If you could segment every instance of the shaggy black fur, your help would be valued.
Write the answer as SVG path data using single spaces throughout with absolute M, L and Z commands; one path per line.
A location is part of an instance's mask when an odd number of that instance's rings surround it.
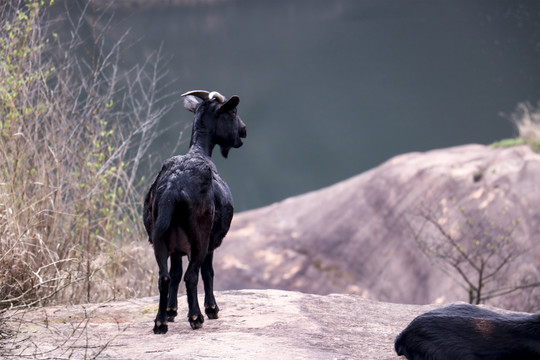
M 173 321 L 177 313 L 177 295 L 179 283 L 182 276 L 182 257 L 188 255 L 189 263 L 184 278 L 186 287 L 189 311 L 188 318 L 193 329 L 200 328 L 204 321 L 197 299 L 197 288 L 199 271 L 203 278 L 205 293 L 205 312 L 210 319 L 217 319 L 219 310 L 213 294 L 213 281 L 214 273 L 212 265 L 214 251 L 221 243 L 228 231 L 233 215 L 233 200 L 229 188 L 219 175 L 211 158 L 214 145 L 220 145 L 223 156 L 227 157 L 229 150 L 243 145 L 241 139 L 246 137 L 246 126 L 237 115 L 238 97 L 234 96 L 227 101 L 220 102 L 220 98 L 208 97 L 208 92 L 185 93 L 184 106 L 195 114 L 190 146 L 187 155 L 173 157 L 167 160 L 151 186 L 145 198 L 143 214 L 144 224 L 153 247 L 159 270 L 159 279 L 158 284 L 160 296 L 158 312 L 155 320 L 154 333 L 166 333 L 168 329 L 167 321 Z M 170 271 L 166 263 L 170 257 Z M 203 102 L 198 102 L 194 96 L 201 98 Z
M 415 318 L 395 340 L 395 349 L 398 355 L 403 355 L 410 360 L 525 360 L 540 359 L 540 314 L 529 315 L 525 314 L 500 314 L 474 305 L 462 304 L 445 307 L 426 313 Z

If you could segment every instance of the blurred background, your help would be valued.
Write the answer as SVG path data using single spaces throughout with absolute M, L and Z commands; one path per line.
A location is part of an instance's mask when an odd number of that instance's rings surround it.
M 240 95 L 239 114 L 249 128 L 244 147 L 233 151 L 225 161 L 216 150 L 214 158 L 221 175 L 228 183 L 234 196 L 236 212 L 256 208 L 339 182 L 373 168 L 398 154 L 472 143 L 488 144 L 518 135 L 511 118 L 516 110 L 534 109 L 540 98 L 540 4 L 537 0 L 178 0 L 4 0 L 0 2 L 0 230 L 0 333 L 3 311 L 14 306 L 25 307 L 48 302 L 87 302 L 155 294 L 155 265 L 141 221 L 142 197 L 166 157 L 187 152 L 193 116 L 183 108 L 180 93 L 195 89 L 216 90 L 227 96 Z M 337 268 L 330 255 L 319 261 L 312 233 L 316 227 L 307 225 L 306 249 L 288 249 L 299 228 L 262 249 L 268 254 L 292 254 L 315 273 Z M 357 265 L 356 253 L 380 259 L 338 231 L 333 239 L 320 238 L 323 245 L 348 244 L 340 247 Z M 358 217 L 347 220 L 339 210 L 333 215 L 356 234 Z M 377 246 L 388 246 L 389 253 L 397 250 L 390 242 L 369 236 Z M 320 210 L 329 210 L 338 200 L 334 198 Z M 356 207 L 366 199 L 358 189 Z M 419 262 L 405 258 L 404 269 Z M 535 191 L 525 191 L 527 200 L 533 201 Z M 374 180 L 366 191 L 382 184 Z M 388 201 L 383 185 L 380 198 Z M 347 285 L 359 285 L 345 276 Z M 365 214 L 365 206 L 352 215 Z M 248 263 L 255 263 L 250 252 Z M 315 200 L 309 208 L 320 206 Z
M 236 93 L 241 99 L 239 113 L 248 127 L 248 137 L 243 148 L 233 152 L 226 161 L 216 152 L 215 157 L 219 171 L 230 185 L 239 211 L 263 206 L 290 196 L 321 188 L 365 171 L 398 154 L 469 143 L 485 144 L 516 135 L 508 116 L 520 102 L 536 102 L 540 98 L 540 3 L 535 0 L 422 1 L 356 0 L 293 0 L 151 1 L 126 0 L 109 2 L 108 13 L 114 13 L 115 33 L 109 35 L 119 37 L 129 30 L 127 43 L 131 45 L 123 54 L 122 64 L 129 68 L 159 49 L 167 61 L 163 67 L 172 90 L 181 93 L 193 89 L 218 90 L 228 97 Z M 164 126 L 173 126 L 149 151 L 154 155 L 169 156 L 181 130 L 185 130 L 178 152 L 185 153 L 189 142 L 191 116 L 179 101 L 162 120 Z M 156 163 L 145 175 L 152 178 L 160 168 Z

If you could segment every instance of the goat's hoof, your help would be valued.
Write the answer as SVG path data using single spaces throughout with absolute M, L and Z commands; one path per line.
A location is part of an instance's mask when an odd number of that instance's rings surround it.
M 218 317 L 219 307 L 216 305 L 213 305 L 205 307 L 205 312 L 208 318 L 211 319 L 218 319 Z
M 189 317 L 189 321 L 192 329 L 194 330 L 198 329 L 202 327 L 204 322 L 204 318 L 203 316 L 199 314 L 200 315 L 194 315 Z
M 177 315 L 177 311 L 172 309 L 167 309 L 166 313 L 167 315 L 167 321 L 170 322 L 174 322 Z
M 153 330 L 154 334 L 166 334 L 168 330 L 168 325 L 165 323 L 163 323 L 156 321 Z

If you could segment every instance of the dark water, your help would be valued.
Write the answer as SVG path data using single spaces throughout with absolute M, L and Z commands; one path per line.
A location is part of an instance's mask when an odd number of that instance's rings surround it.
M 227 160 L 221 159 L 218 151 L 214 153 L 218 168 L 231 187 L 238 211 L 253 208 L 335 183 L 369 169 L 397 154 L 469 143 L 488 143 L 515 135 L 512 125 L 501 113 L 511 113 L 519 102 L 540 100 L 540 1 L 454 0 L 450 1 L 378 0 L 230 0 L 151 8 L 147 6 L 116 10 L 118 19 L 124 19 L 117 31 L 131 28 L 132 39 L 142 39 L 134 45 L 125 60 L 126 64 L 142 60 L 162 44 L 164 51 L 171 59 L 167 67 L 175 89 L 181 92 L 195 89 L 218 90 L 227 96 L 238 94 L 241 99 L 239 113 L 248 127 L 248 137 L 243 148 L 231 152 Z M 162 122 L 179 124 L 152 152 L 167 154 L 176 140 L 176 135 L 192 117 L 179 103 Z M 188 138 L 187 134 L 181 153 L 187 150 Z M 149 177 L 155 174 L 157 169 L 149 169 Z

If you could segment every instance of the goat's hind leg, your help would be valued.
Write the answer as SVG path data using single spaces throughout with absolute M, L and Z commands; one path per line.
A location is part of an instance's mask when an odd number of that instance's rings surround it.
M 170 276 L 167 267 L 168 252 L 166 246 L 158 242 L 154 244 L 154 250 L 159 269 L 159 276 L 158 285 L 160 297 L 159 302 L 158 312 L 155 319 L 155 325 L 152 331 L 156 334 L 165 334 L 168 330 L 166 311 L 168 299 Z
M 168 301 L 167 310 L 167 320 L 170 322 L 174 322 L 176 315 L 177 317 L 178 303 L 178 298 L 177 300 L 179 284 L 182 276 L 182 256 L 180 252 L 175 252 L 170 256 L 171 262 L 171 266 L 170 270 L 171 280 L 169 287 Z
M 186 285 L 186 290 L 189 310 L 188 313 L 188 319 L 191 326 L 194 330 L 201 328 L 204 322 L 204 318 L 200 311 L 197 295 L 197 286 L 199 273 L 201 266 L 202 261 L 196 258 L 194 260 L 193 257 L 190 261 L 184 277 Z
M 210 235 L 213 224 L 214 211 L 212 202 L 201 204 L 190 220 L 190 225 L 187 232 L 191 247 L 189 264 L 184 275 L 184 280 L 186 284 L 186 289 L 188 305 L 189 309 L 188 314 L 188 319 L 191 326 L 194 330 L 202 327 L 204 322 L 204 318 L 200 310 L 197 294 L 197 289 L 199 274 L 202 265 L 205 260 L 208 253 Z
M 213 250 L 207 254 L 207 255 L 202 265 L 201 272 L 204 284 L 205 294 L 205 312 L 209 319 L 218 319 L 219 306 L 217 306 L 213 292 L 213 286 L 214 272 L 212 263 L 213 261 Z

